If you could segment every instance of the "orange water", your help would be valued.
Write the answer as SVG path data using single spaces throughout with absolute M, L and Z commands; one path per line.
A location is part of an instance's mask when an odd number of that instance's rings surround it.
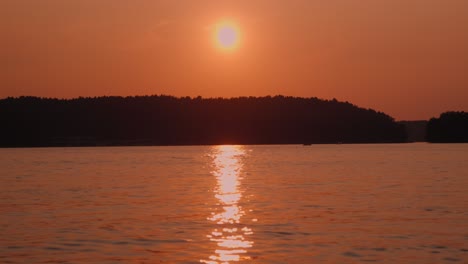
M 312 263 L 357 263 L 364 262 L 399 263 L 468 263 L 468 144 L 402 144 L 395 145 L 245 146 L 159 147 L 8 149 L 0 149 L 0 263 Z

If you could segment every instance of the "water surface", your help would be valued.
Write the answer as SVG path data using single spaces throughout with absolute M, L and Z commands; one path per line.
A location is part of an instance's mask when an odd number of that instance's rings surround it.
M 468 263 L 468 144 L 405 144 L 383 145 L 244 146 L 154 147 L 0 149 L 0 263 L 308 263 L 312 262 L 325 263 Z

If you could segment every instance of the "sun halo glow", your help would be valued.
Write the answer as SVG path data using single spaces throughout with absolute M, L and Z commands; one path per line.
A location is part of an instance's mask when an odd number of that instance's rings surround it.
M 234 24 L 230 22 L 221 22 L 223 23 L 218 23 L 215 28 L 215 40 L 219 48 L 226 51 L 231 51 L 235 49 L 239 46 L 240 38 L 240 32 L 238 27 Z

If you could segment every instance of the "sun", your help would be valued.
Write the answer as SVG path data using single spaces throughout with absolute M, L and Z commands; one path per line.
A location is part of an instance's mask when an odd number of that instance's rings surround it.
M 215 27 L 215 39 L 218 47 L 223 50 L 230 51 L 234 50 L 239 47 L 240 39 L 240 31 L 239 29 L 234 23 L 230 22 L 220 22 L 222 23 L 218 23 Z

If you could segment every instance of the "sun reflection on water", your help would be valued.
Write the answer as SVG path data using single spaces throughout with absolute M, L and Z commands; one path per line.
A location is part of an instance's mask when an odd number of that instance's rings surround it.
M 211 173 L 217 178 L 217 186 L 214 191 L 220 207 L 217 211 L 212 213 L 208 220 L 213 222 L 216 226 L 207 237 L 212 241 L 216 243 L 216 248 L 213 255 L 209 256 L 209 260 L 199 260 L 203 263 L 215 264 L 220 263 L 226 264 L 234 262 L 251 259 L 246 255 L 247 249 L 253 247 L 253 242 L 246 239 L 253 234 L 251 229 L 243 224 L 241 220 L 245 213 L 239 203 L 242 197 L 242 192 L 240 189 L 240 185 L 242 178 L 241 173 L 243 164 L 242 160 L 246 154 L 243 146 L 218 146 L 213 148 L 213 161 L 214 169 Z

